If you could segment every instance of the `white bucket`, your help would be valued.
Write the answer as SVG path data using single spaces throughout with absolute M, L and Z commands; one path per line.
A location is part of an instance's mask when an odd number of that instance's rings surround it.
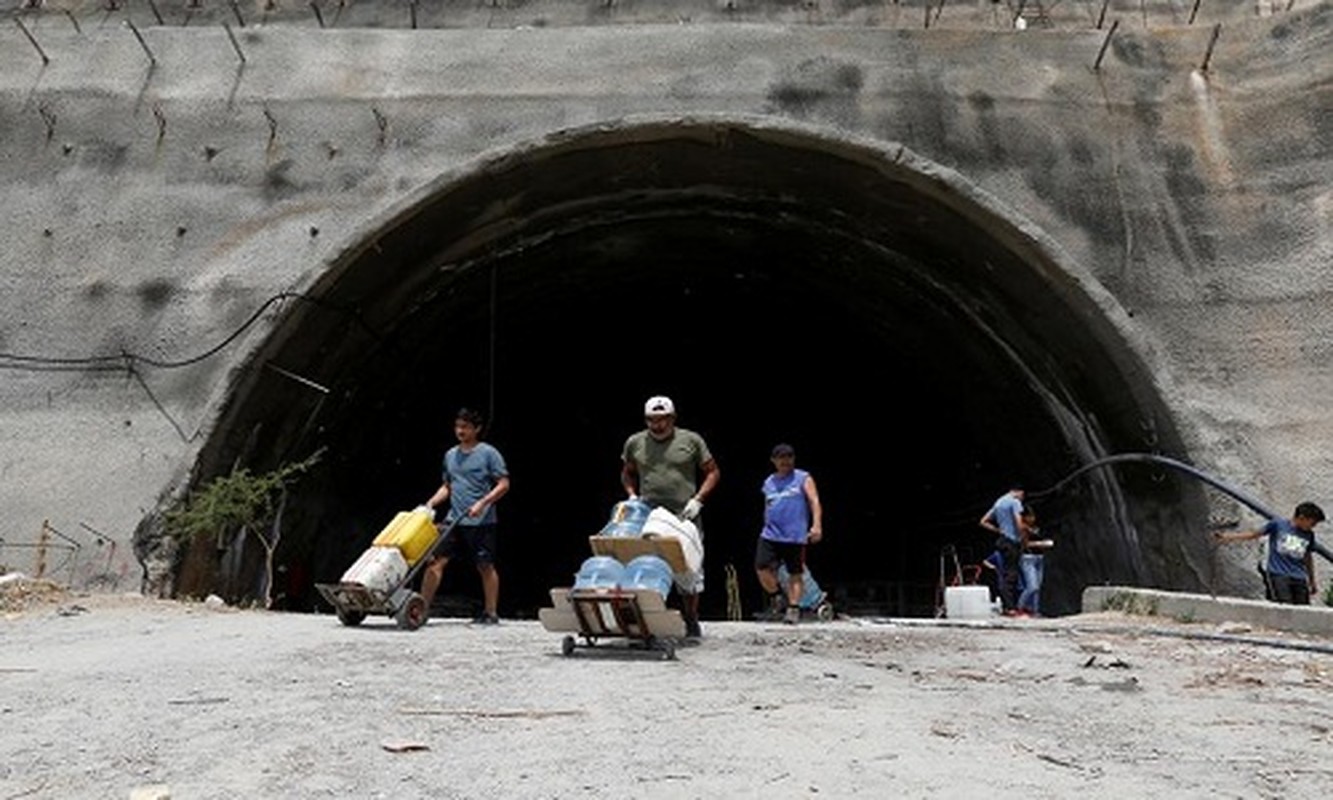
M 990 599 L 990 590 L 987 586 L 968 585 L 946 587 L 944 593 L 946 619 L 986 619 L 992 616 L 993 608 Z
M 409 568 L 401 552 L 397 547 L 387 546 L 372 546 L 365 551 L 355 564 L 346 571 L 342 577 L 343 583 L 355 583 L 386 594 L 402 582 Z

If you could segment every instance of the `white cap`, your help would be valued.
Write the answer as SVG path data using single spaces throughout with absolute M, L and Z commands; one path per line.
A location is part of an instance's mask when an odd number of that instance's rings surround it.
M 671 399 L 665 396 L 655 396 L 648 399 L 645 404 L 644 411 L 645 416 L 651 416 L 674 415 L 675 411 L 674 405 Z

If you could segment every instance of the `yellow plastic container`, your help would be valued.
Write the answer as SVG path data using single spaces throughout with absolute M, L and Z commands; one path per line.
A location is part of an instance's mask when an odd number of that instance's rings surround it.
M 428 550 L 435 541 L 438 534 L 437 530 L 429 515 L 421 512 L 399 512 L 374 540 L 373 547 L 397 547 L 409 566 L 414 565 Z

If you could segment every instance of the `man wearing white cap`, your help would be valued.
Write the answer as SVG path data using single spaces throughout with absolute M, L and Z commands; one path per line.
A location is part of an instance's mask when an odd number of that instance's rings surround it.
M 644 405 L 646 428 L 631 435 L 626 441 L 622 454 L 622 484 L 629 499 L 639 498 L 653 507 L 663 507 L 698 527 L 701 541 L 703 533 L 700 515 L 705 501 L 721 477 L 717 465 L 702 435 L 676 426 L 675 404 L 667 396 L 653 396 Z M 688 636 L 697 639 L 701 634 L 698 613 L 698 599 L 704 585 L 701 573 L 688 587 L 678 581 Z

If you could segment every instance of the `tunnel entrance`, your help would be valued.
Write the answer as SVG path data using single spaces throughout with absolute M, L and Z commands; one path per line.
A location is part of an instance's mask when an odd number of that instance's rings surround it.
M 278 592 L 293 609 L 317 605 L 313 582 L 336 580 L 396 511 L 413 507 L 433 492 L 457 407 L 481 408 L 492 421 L 487 437 L 508 459 L 514 488 L 501 504 L 501 614 L 532 617 L 554 586 L 567 586 L 617 499 L 620 445 L 642 425 L 642 400 L 656 393 L 674 397 L 681 425 L 706 436 L 723 475 L 707 507 L 706 619 L 724 615 L 726 566 L 735 566 L 746 611 L 756 610 L 759 589 L 750 563 L 762 513 L 759 491 L 772 443 L 788 440 L 819 483 L 826 510 L 826 541 L 809 552 L 812 572 L 845 613 L 932 615 L 944 546 L 975 562 L 990 549 L 976 521 L 1012 480 L 1043 488 L 1098 455 L 1139 449 L 1182 455 L 1178 431 L 1148 372 L 1092 285 L 1035 234 L 958 176 L 900 149 L 754 121 L 672 120 L 579 130 L 499 156 L 425 190 L 366 236 L 288 309 L 242 374 L 197 467 L 203 477 L 241 462 L 260 470 L 328 448 L 319 468 L 298 485 L 287 507 Z M 1113 582 L 1195 590 L 1207 555 L 1190 543 L 1207 511 L 1198 489 L 1168 472 L 1143 469 L 1091 474 L 1074 488 L 1037 504 L 1046 532 L 1059 542 L 1048 559 L 1043 604 L 1052 615 L 1076 610 L 1085 584 Z M 469 565 L 451 565 L 441 594 L 479 599 L 479 583 Z M 197 592 L 216 577 L 207 557 L 188 559 L 177 588 Z

